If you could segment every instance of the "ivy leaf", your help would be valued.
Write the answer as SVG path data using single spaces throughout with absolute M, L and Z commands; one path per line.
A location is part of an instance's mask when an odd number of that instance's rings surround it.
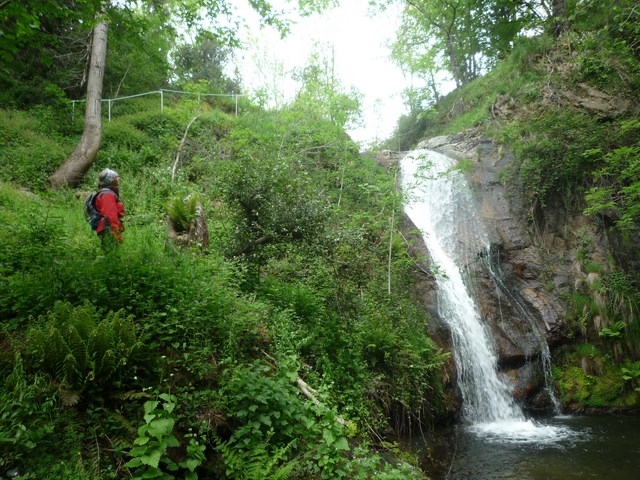
M 179 464 L 185 468 L 186 468 L 192 472 L 202 463 L 199 459 L 191 458 L 190 458 L 180 463 L 182 464 Z

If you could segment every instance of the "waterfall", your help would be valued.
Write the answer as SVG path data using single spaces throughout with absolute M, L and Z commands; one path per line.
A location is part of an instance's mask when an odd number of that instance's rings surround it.
M 470 282 L 466 281 L 462 267 L 470 256 L 476 256 L 489 249 L 488 236 L 482 226 L 464 176 L 459 171 L 451 170 L 456 161 L 446 156 L 429 150 L 419 150 L 410 153 L 401 162 L 402 186 L 406 196 L 405 211 L 421 232 L 435 266 L 438 295 L 438 310 L 442 320 L 446 322 L 452 335 L 453 352 L 458 372 L 458 384 L 463 398 L 462 411 L 464 417 L 472 423 L 510 422 L 522 422 L 525 416 L 513 399 L 509 387 L 499 376 L 497 370 L 497 354 L 489 332 L 483 323 L 478 307 L 473 299 Z
M 561 404 L 555 393 L 553 385 L 553 379 L 551 368 L 552 363 L 550 350 L 543 333 L 538 323 L 524 306 L 520 296 L 506 285 L 504 281 L 504 276 L 498 259 L 499 253 L 490 248 L 486 255 L 482 258 L 486 260 L 485 266 L 495 284 L 497 292 L 501 292 L 510 302 L 518 312 L 522 318 L 526 320 L 537 338 L 540 349 L 540 357 L 545 383 L 545 389 L 553 406 L 554 413 L 559 416 L 562 411 Z

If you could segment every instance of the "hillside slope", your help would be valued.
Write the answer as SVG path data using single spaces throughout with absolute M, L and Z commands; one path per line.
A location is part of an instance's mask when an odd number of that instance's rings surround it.
M 0 421 L 0 476 L 89 479 L 162 475 L 166 478 L 285 478 L 421 478 L 422 474 L 407 462 L 389 462 L 375 451 L 394 446 L 384 440 L 388 431 L 406 432 L 432 420 L 442 406 L 439 367 L 444 358 L 426 334 L 426 317 L 407 293 L 413 290 L 406 242 L 397 232 L 401 203 L 391 175 L 358 153 L 341 128 L 293 108 L 271 113 L 247 106 L 237 118 L 210 104 L 184 104 L 161 111 L 142 100 L 105 125 L 99 157 L 80 190 L 45 191 L 46 178 L 73 146 L 81 131 L 81 119 L 69 120 L 62 112 L 41 107 L 28 111 L 0 111 Z M 104 166 L 117 170 L 121 177 L 120 195 L 126 207 L 124 243 L 114 250 L 105 252 L 81 213 L 84 196 L 95 189 L 94 179 Z M 166 233 L 168 223 L 187 232 L 197 217 L 207 225 L 209 242 L 183 246 Z M 200 113 L 189 131 L 177 163 L 176 153 L 188 123 Z

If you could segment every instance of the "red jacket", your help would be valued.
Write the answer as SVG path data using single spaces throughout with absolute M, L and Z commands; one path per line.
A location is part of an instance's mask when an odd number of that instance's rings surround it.
M 121 219 L 125 214 L 124 206 L 122 202 L 120 202 L 117 193 L 112 191 L 108 192 L 104 191 L 98 195 L 95 202 L 97 210 L 102 217 L 106 217 L 100 220 L 96 231 L 99 235 L 104 230 L 107 219 L 112 231 L 117 240 L 121 241 L 122 237 L 121 232 L 124 231 L 124 226 Z

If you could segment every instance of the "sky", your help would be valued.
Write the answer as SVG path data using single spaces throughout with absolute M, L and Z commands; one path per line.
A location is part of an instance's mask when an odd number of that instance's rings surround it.
M 354 140 L 366 146 L 387 138 L 391 135 L 398 119 L 406 111 L 400 93 L 410 82 L 389 58 L 390 51 L 388 46 L 393 39 L 400 20 L 399 10 L 395 7 L 383 14 L 372 17 L 368 15 L 368 0 L 340 0 L 340 6 L 327 11 L 320 15 L 300 19 L 292 28 L 291 33 L 283 40 L 271 29 L 259 30 L 257 15 L 246 14 L 251 28 L 244 35 L 244 41 L 252 48 L 238 55 L 237 61 L 246 88 L 250 91 L 263 84 L 273 82 L 273 75 L 265 72 L 268 57 L 273 65 L 280 62 L 286 77 L 293 69 L 304 67 L 317 42 L 326 46 L 327 53 L 333 47 L 336 72 L 346 92 L 355 87 L 363 96 L 363 125 L 347 131 Z M 299 86 L 293 81 L 282 81 L 276 86 L 284 93 L 285 101 L 292 100 Z

